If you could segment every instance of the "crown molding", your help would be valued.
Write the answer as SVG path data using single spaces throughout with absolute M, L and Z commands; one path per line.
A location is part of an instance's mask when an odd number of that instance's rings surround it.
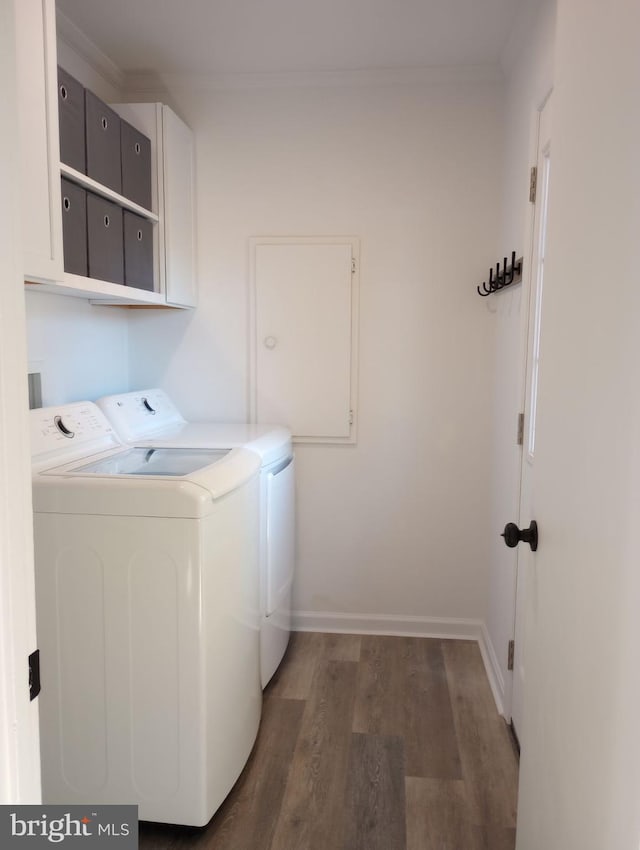
M 419 86 L 437 84 L 452 84 L 502 82 L 505 76 L 498 63 L 473 66 L 435 66 L 415 68 L 366 69 L 342 71 L 251 73 L 215 74 L 186 74 L 134 73 L 126 75 L 126 91 L 139 93 L 184 90 L 231 90 L 350 87 L 355 88 L 376 87 Z
M 114 62 L 63 13 L 57 10 L 56 15 L 56 26 L 58 38 L 74 51 L 111 85 L 119 89 L 125 88 L 126 76 Z

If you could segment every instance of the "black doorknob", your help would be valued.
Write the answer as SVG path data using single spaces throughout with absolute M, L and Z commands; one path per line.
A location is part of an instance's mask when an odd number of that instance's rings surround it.
M 500 535 L 504 537 L 506 545 L 511 548 L 516 547 L 520 541 L 528 543 L 532 551 L 536 551 L 538 543 L 538 532 L 536 520 L 532 520 L 528 529 L 522 529 L 521 531 L 515 523 L 508 523 L 505 527 L 504 532 Z

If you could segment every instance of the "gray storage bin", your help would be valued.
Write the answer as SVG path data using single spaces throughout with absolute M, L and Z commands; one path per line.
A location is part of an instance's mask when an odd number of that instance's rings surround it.
M 61 161 L 84 174 L 86 170 L 85 125 L 85 87 L 63 69 L 58 66 L 58 102 L 59 122 L 60 156 Z
M 122 176 L 122 194 L 126 197 L 143 207 L 150 210 L 152 201 L 151 182 L 151 144 L 149 139 L 130 124 L 121 118 L 121 154 Z
M 125 285 L 151 291 L 154 291 L 153 268 L 153 226 L 151 222 L 125 209 L 123 213 L 124 225 L 124 245 Z
M 113 110 L 89 90 L 85 90 L 85 110 L 87 175 L 98 182 L 119 193 L 122 189 L 121 170 L 120 117 Z
M 63 178 L 61 178 L 61 187 L 64 270 L 69 273 L 86 276 L 88 272 L 87 237 L 87 210 L 86 191 L 81 187 Z
M 87 196 L 87 217 L 88 259 L 89 277 L 120 284 L 124 283 L 123 217 L 121 207 L 88 191 Z

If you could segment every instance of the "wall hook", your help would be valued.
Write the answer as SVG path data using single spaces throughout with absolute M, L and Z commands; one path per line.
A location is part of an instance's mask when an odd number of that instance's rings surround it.
M 499 291 L 514 283 L 519 283 L 522 279 L 522 274 L 523 258 L 516 259 L 516 252 L 513 251 L 511 257 L 511 264 L 508 265 L 507 257 L 503 258 L 502 273 L 499 260 L 496 264 L 494 277 L 494 268 L 490 268 L 489 282 L 483 281 L 482 285 L 477 287 L 478 294 L 483 297 Z

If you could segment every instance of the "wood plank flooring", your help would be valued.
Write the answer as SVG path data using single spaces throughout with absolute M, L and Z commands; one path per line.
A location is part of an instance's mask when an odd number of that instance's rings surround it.
M 507 727 L 497 713 L 476 642 L 396 637 L 295 633 L 281 666 L 266 690 L 260 732 L 246 769 L 210 823 L 204 829 L 140 823 L 140 849 L 145 850 L 424 850 L 514 850 L 518 768 L 517 759 Z

